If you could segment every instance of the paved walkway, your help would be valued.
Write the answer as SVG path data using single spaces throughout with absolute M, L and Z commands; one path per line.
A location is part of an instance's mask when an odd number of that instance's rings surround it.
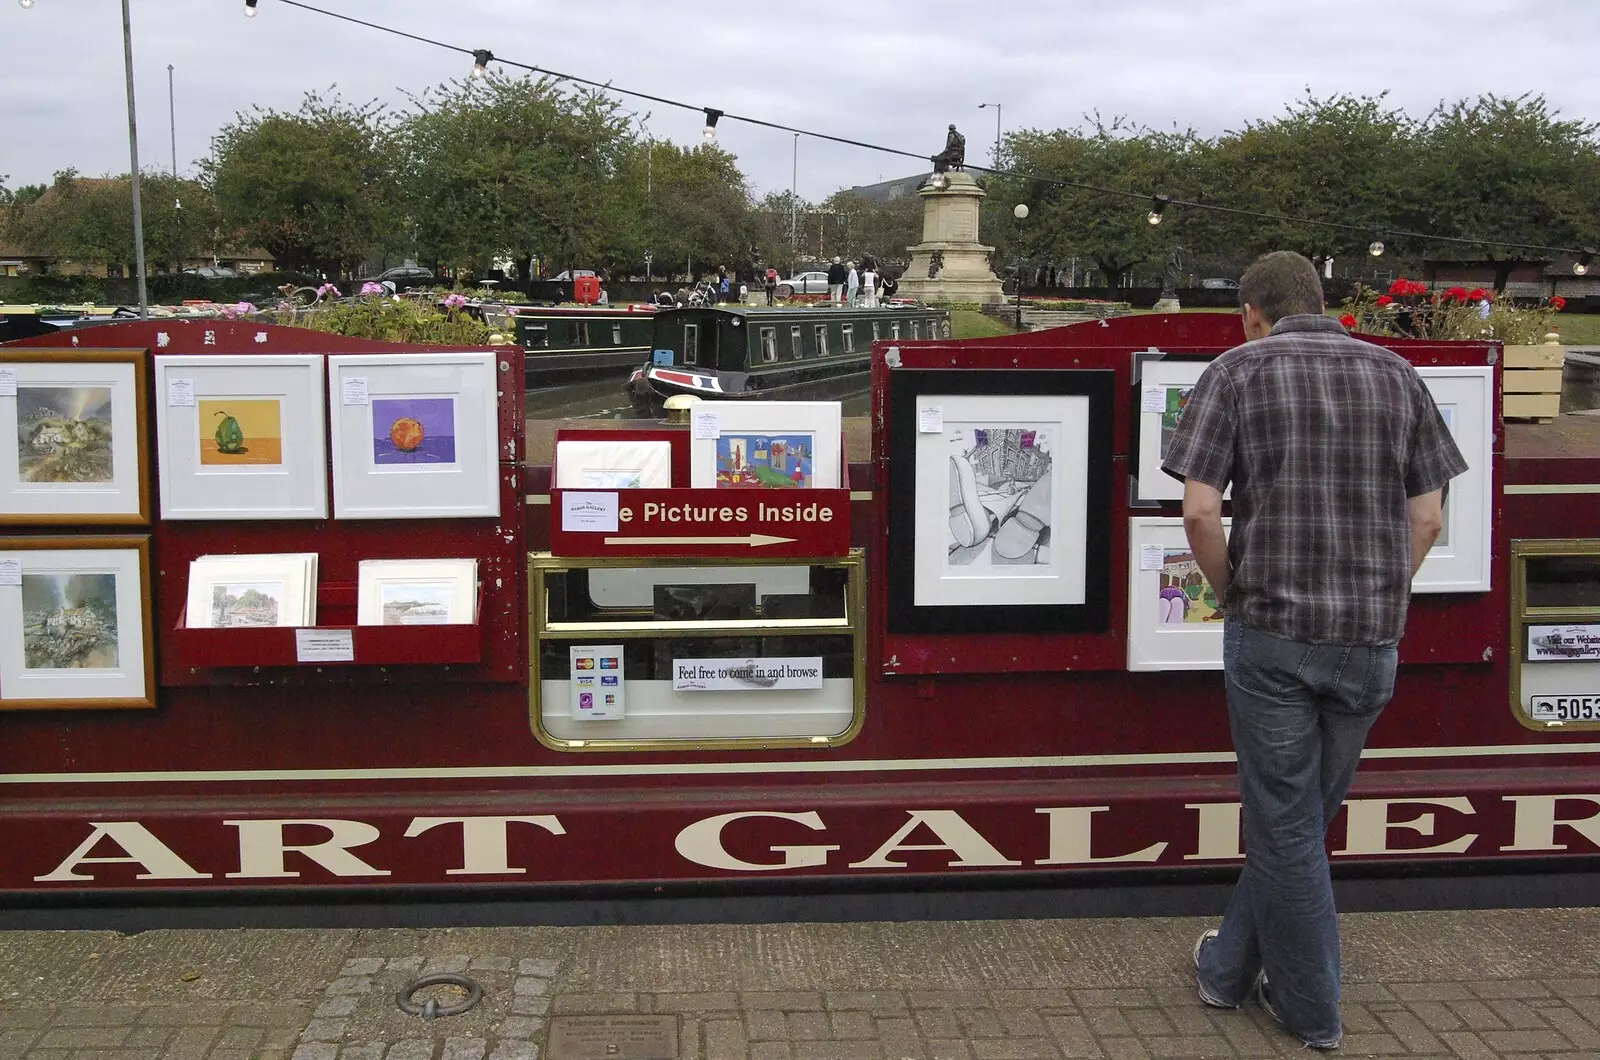
M 102 932 L 15 932 L 0 934 L 0 1060 L 575 1060 L 671 1057 L 698 1060 L 1024 1060 L 1028 1058 L 1265 1058 L 1309 1055 L 1254 1008 L 1218 1013 L 1195 1000 L 1189 964 L 1193 938 L 1210 922 L 1183 918 L 953 922 L 466 929 L 160 931 L 131 936 Z M 1600 909 L 1352 914 L 1344 917 L 1346 1057 L 1600 1058 Z M 468 1013 L 428 1022 L 396 1008 L 395 990 L 426 971 L 465 971 L 484 985 L 483 1001 Z

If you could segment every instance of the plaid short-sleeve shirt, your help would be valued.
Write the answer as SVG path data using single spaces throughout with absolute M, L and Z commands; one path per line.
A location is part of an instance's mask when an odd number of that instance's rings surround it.
M 1411 548 L 1407 499 L 1440 489 L 1468 468 L 1424 383 L 1407 361 L 1389 350 L 1351 338 L 1337 322 L 1319 315 L 1296 315 L 1279 320 L 1269 336 L 1232 349 L 1210 364 L 1190 394 L 1162 468 L 1222 490 L 1230 485 L 1233 520 L 1228 549 L 1233 571 L 1226 602 L 1229 617 L 1264 632 L 1300 642 L 1389 646 L 1401 638 L 1410 594 Z

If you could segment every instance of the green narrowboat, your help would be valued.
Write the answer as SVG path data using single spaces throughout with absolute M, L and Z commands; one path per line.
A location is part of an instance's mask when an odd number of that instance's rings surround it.
M 650 358 L 652 346 L 652 327 L 657 308 L 646 303 L 615 306 L 506 306 L 517 344 L 525 348 L 526 382 L 531 386 L 624 376 L 641 362 Z
M 870 367 L 870 351 L 873 341 L 947 339 L 951 337 L 949 312 L 924 306 L 897 305 L 875 308 L 809 307 L 763 308 L 728 306 L 663 310 L 654 317 L 654 342 L 650 362 L 636 368 L 625 387 L 633 404 L 642 411 L 658 409 L 666 398 L 681 393 L 709 399 L 823 400 L 840 398 L 864 386 Z

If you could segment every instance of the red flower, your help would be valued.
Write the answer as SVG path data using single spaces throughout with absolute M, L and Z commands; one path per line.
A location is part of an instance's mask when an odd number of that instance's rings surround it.
M 1339 318 L 1339 322 L 1348 330 L 1354 330 L 1357 324 L 1357 320 L 1352 314 L 1346 313 Z
M 1485 302 L 1490 300 L 1488 295 L 1482 288 L 1474 288 L 1466 293 L 1466 299 L 1470 301 L 1483 301 Z
M 1393 303 L 1393 298 L 1387 295 L 1381 295 L 1377 297 L 1375 304 L 1379 307 L 1387 306 Z
M 1563 310 L 1566 306 L 1566 299 L 1558 295 L 1550 297 L 1549 302 L 1551 308 L 1558 312 Z
M 1452 286 L 1445 291 L 1443 295 L 1443 301 L 1447 302 L 1452 301 L 1460 301 L 1464 302 L 1468 297 L 1468 292 L 1463 288 L 1459 286 Z
M 1404 296 L 1412 292 L 1409 291 L 1410 282 L 1403 277 L 1400 277 L 1393 281 L 1388 290 L 1388 294 L 1392 296 Z

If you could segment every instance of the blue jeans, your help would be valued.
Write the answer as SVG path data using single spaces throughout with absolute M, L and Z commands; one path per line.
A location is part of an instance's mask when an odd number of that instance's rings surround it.
M 1245 866 L 1226 911 L 1218 936 L 1200 951 L 1199 983 L 1214 999 L 1236 1005 L 1247 999 L 1260 970 L 1267 972 L 1272 1004 L 1286 1028 L 1310 1045 L 1335 1045 L 1343 1035 L 1338 1011 L 1340 971 L 1338 930 L 1325 843 L 1327 824 L 1340 807 L 1353 778 L 1368 731 L 1393 693 L 1397 648 L 1296 643 L 1227 620 L 1224 630 L 1224 668 L 1231 734 L 1237 756 L 1246 854 Z

